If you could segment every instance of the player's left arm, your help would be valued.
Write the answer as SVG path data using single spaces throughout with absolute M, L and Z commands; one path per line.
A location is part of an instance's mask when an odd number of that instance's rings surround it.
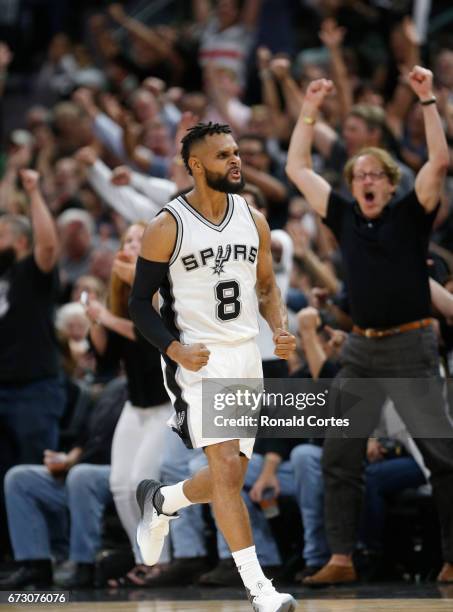
M 295 338 L 287 330 L 287 316 L 286 307 L 282 300 L 280 291 L 277 285 L 273 269 L 271 246 L 271 236 L 269 227 L 263 215 L 258 211 L 250 209 L 259 233 L 259 245 L 257 265 L 257 293 L 260 313 L 267 321 L 273 333 L 275 348 L 275 355 L 282 359 L 288 359 L 296 346 Z
M 449 166 L 449 151 L 440 116 L 435 102 L 427 104 L 425 103 L 435 99 L 433 93 L 433 75 L 431 71 L 416 65 L 409 75 L 409 84 L 422 105 L 428 151 L 428 160 L 418 172 L 415 183 L 415 192 L 420 203 L 427 212 L 433 211 L 439 201 L 443 181 Z

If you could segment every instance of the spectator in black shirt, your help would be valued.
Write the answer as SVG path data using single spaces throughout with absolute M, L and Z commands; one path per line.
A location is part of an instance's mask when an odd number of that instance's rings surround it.
M 430 294 L 426 261 L 428 240 L 449 160 L 445 136 L 432 91 L 432 72 L 416 65 L 409 76 L 409 84 L 422 104 L 428 149 L 428 160 L 417 175 L 413 192 L 398 200 L 393 198 L 398 183 L 399 173 L 397 166 L 387 152 L 376 148 L 364 149 L 346 164 L 345 175 L 355 200 L 351 202 L 334 194 L 326 181 L 312 170 L 311 159 L 314 125 L 318 111 L 325 97 L 332 89 L 332 83 L 324 79 L 314 81 L 309 85 L 289 149 L 287 169 L 289 175 L 334 233 L 342 251 L 352 319 L 355 325 L 342 354 L 341 378 L 389 378 L 412 379 L 430 377 L 433 384 L 429 399 L 421 393 L 396 393 L 394 384 L 392 398 L 399 413 L 417 442 L 429 470 L 441 523 L 444 566 L 437 580 L 453 583 L 453 500 L 450 493 L 453 486 L 453 453 L 452 426 L 446 415 L 439 375 L 437 342 L 430 318 Z M 388 390 L 369 381 L 361 407 L 369 416 L 364 437 L 326 438 L 323 465 L 326 487 L 326 526 L 332 556 L 329 562 L 320 572 L 305 580 L 306 584 L 315 585 L 354 581 L 357 577 L 350 558 L 356 538 L 361 506 L 363 460 L 366 450 L 366 438 L 376 425 Z M 450 439 L 423 438 L 418 427 L 419 421 L 434 423 Z
M 35 463 L 40 461 L 45 448 L 56 449 L 58 441 L 59 419 L 63 412 L 65 403 L 64 386 L 59 377 L 58 351 L 53 322 L 54 305 L 58 289 L 58 276 L 56 268 L 58 241 L 54 223 L 39 189 L 39 174 L 31 170 L 21 170 L 22 183 L 30 201 L 30 220 L 23 216 L 7 214 L 0 217 L 0 489 L 4 474 L 10 466 L 20 463 Z M 0 526 L 5 524 L 0 515 Z

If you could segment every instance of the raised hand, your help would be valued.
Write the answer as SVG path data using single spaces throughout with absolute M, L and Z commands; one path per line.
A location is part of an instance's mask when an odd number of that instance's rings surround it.
M 87 305 L 85 307 L 85 311 L 87 316 L 92 323 L 102 324 L 103 320 L 105 316 L 108 312 L 105 306 L 96 300 L 89 300 Z
M 98 156 L 94 148 L 87 146 L 80 149 L 75 153 L 74 158 L 81 164 L 87 166 L 92 166 L 96 161 Z
M 100 96 L 100 101 L 104 110 L 106 114 L 110 116 L 113 121 L 119 123 L 123 112 L 123 108 L 114 95 L 109 93 L 105 93 Z
M 273 59 L 270 63 L 270 69 L 272 73 L 277 79 L 281 81 L 287 77 L 290 73 L 291 65 L 290 60 L 286 57 L 278 57 Z
M 312 106 L 318 109 L 323 105 L 324 100 L 334 89 L 334 85 L 332 81 L 327 79 L 318 79 L 311 82 L 310 83 L 306 91 L 304 99 L 304 106 L 307 102 Z
M 417 30 L 415 23 L 412 18 L 408 14 L 403 20 L 401 26 L 403 34 L 408 43 L 414 46 L 420 46 L 420 37 Z
M 111 179 L 111 183 L 117 186 L 124 186 L 129 185 L 131 181 L 132 175 L 130 168 L 124 165 L 115 168 L 112 173 Z
M 326 302 L 329 297 L 330 293 L 329 289 L 318 287 L 313 287 L 309 294 L 309 305 L 318 310 L 322 309 L 326 306 Z
M 123 5 L 117 2 L 109 5 L 107 10 L 110 17 L 115 21 L 119 23 L 122 23 L 127 17 L 126 13 L 125 13 Z
M 309 306 L 300 310 L 297 316 L 298 321 L 299 325 L 299 329 L 303 331 L 315 331 L 318 327 L 320 325 L 321 321 L 318 310 L 314 308 Z
M 114 273 L 124 282 L 129 285 L 132 286 L 135 276 L 136 262 L 136 258 L 134 258 L 123 251 L 120 251 L 116 256 L 113 262 L 112 269 L 112 273 Z
M 408 76 L 408 82 L 411 88 L 421 101 L 430 99 L 433 95 L 433 73 L 429 70 L 420 66 L 414 66 L 414 67 Z
M 24 188 L 27 193 L 30 194 L 37 190 L 39 187 L 39 181 L 40 177 L 39 173 L 33 170 L 29 169 L 24 169 L 20 171 L 20 177 Z
M 256 53 L 258 70 L 260 71 L 268 69 L 270 67 L 270 63 L 272 59 L 272 53 L 267 47 L 259 46 Z
M 22 168 L 26 168 L 30 164 L 32 156 L 32 151 L 31 146 L 27 145 L 23 145 L 18 147 L 15 151 L 10 154 L 7 159 L 7 168 L 16 171 L 16 172 Z
M 346 33 L 346 29 L 338 26 L 337 22 L 333 18 L 328 18 L 322 22 L 321 29 L 319 33 L 319 37 L 322 43 L 329 49 L 341 47 Z
M 72 100 L 77 104 L 89 115 L 94 116 L 98 110 L 95 102 L 93 93 L 89 88 L 81 87 L 74 91 L 72 95 Z

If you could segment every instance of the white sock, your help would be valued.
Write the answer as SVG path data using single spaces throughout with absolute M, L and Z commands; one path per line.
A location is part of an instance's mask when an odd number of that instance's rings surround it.
M 257 558 L 255 546 L 249 547 L 232 553 L 232 555 L 245 587 L 254 595 L 258 594 L 261 589 L 266 585 L 271 584 L 264 574 Z M 261 586 L 257 584 L 261 582 Z
M 162 509 L 164 513 L 170 515 L 185 507 L 192 505 L 192 502 L 185 495 L 183 491 L 183 486 L 186 481 L 182 481 L 174 485 L 161 487 L 160 491 L 164 498 Z

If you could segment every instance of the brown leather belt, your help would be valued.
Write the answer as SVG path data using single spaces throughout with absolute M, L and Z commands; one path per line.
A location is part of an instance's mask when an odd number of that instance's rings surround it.
M 424 328 L 430 326 L 433 322 L 433 318 L 424 319 L 402 324 L 398 326 L 386 329 L 375 329 L 371 328 L 363 329 L 355 325 L 353 327 L 353 333 L 369 338 L 379 338 L 391 336 L 417 329 Z

